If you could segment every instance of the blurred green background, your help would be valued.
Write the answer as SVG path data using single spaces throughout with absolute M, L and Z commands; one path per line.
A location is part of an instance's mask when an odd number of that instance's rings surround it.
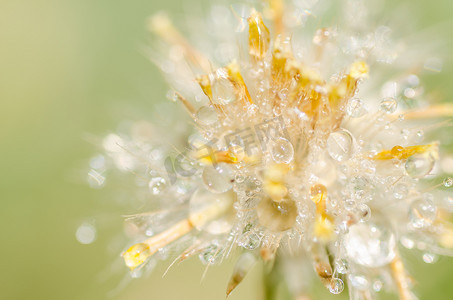
M 0 299 L 106 299 L 108 294 L 117 284 L 118 277 L 107 280 L 113 255 L 107 250 L 114 234 L 121 226 L 121 213 L 108 205 L 104 191 L 90 189 L 84 182 L 83 172 L 89 157 L 97 150 L 86 138 L 89 134 L 101 136 L 116 128 L 120 120 L 145 118 L 151 112 L 156 101 L 165 101 L 165 84 L 156 68 L 140 53 L 140 47 L 149 40 L 143 25 L 147 17 L 158 10 L 167 10 L 173 15 L 183 13 L 187 5 L 196 5 L 198 1 L 169 0 L 165 1 L 147 0 L 0 0 L 0 169 L 0 220 L 1 242 Z M 200 283 L 204 267 L 194 259 L 173 269 L 165 279 L 161 278 L 167 264 L 159 265 L 151 277 L 136 280 L 114 295 L 112 299 L 224 299 L 225 286 L 232 268 L 231 264 L 212 268 L 204 280 Z M 432 265 L 423 264 L 418 256 L 408 256 L 410 270 L 417 275 L 418 285 L 416 290 L 422 299 L 453 299 L 453 258 L 442 258 L 439 263 Z M 416 21 L 418 28 L 440 23 L 450 39 L 453 2 L 449 0 L 426 1 L 413 1 L 411 5 L 418 14 Z M 99 229 L 97 241 L 89 245 L 82 245 L 75 239 L 75 230 L 85 219 L 103 213 L 116 217 L 109 221 L 113 226 Z M 231 299 L 261 299 L 261 266 L 256 266 L 252 273 L 232 295 Z M 453 70 L 449 62 L 446 69 L 432 85 L 448 97 L 452 91 Z

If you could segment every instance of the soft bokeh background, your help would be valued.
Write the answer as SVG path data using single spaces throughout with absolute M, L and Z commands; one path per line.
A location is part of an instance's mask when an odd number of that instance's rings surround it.
M 121 225 L 120 212 L 109 206 L 103 191 L 89 189 L 84 182 L 83 169 L 96 148 L 89 142 L 89 134 L 102 135 L 116 128 L 120 120 L 146 118 L 153 109 L 155 101 L 165 101 L 165 85 L 155 67 L 138 50 L 148 39 L 144 26 L 145 19 L 152 13 L 162 9 L 170 11 L 174 15 L 183 13 L 186 6 L 198 4 L 199 0 L 109 0 L 0 0 L 0 7 L 0 208 L 0 299 L 104 299 L 117 285 L 119 276 L 109 279 L 110 267 L 113 255 L 107 251 L 112 238 Z M 203 282 L 199 283 L 204 269 L 196 260 L 191 260 L 170 271 L 166 278 L 161 278 L 165 265 L 158 266 L 152 277 L 136 280 L 114 295 L 113 299 L 224 299 L 224 290 L 232 265 L 211 268 Z M 417 274 L 418 283 L 417 290 L 422 299 L 453 299 L 453 258 L 443 258 L 435 265 L 422 264 L 419 256 L 412 255 L 408 257 L 410 271 Z M 410 4 L 418 14 L 414 17 L 419 28 L 436 24 L 445 24 L 438 28 L 450 39 L 453 2 L 449 0 L 421 0 Z M 107 215 L 105 225 L 99 228 L 97 240 L 93 244 L 83 245 L 77 242 L 74 233 L 79 225 L 91 217 Z M 230 299 L 261 299 L 260 266 L 256 266 L 252 273 L 234 293 Z M 431 83 L 448 98 L 452 91 L 453 69 L 451 63 L 447 63 L 445 71 Z

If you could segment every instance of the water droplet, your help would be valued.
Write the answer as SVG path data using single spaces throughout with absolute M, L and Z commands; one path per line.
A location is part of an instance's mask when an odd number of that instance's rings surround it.
M 452 187 L 453 185 L 453 179 L 452 177 L 448 177 L 444 179 L 443 184 L 444 186 L 448 188 L 448 187 Z
M 369 206 L 365 204 L 360 204 L 357 209 L 358 211 L 358 215 L 360 219 L 361 222 L 365 222 L 369 220 L 371 217 L 371 210 Z
M 382 111 L 388 114 L 394 113 L 396 110 L 398 105 L 397 101 L 393 98 L 387 97 L 389 98 L 385 98 L 381 101 L 380 106 L 381 111 Z
M 406 184 L 402 183 L 399 183 L 395 185 L 393 189 L 393 194 L 394 198 L 398 199 L 402 199 L 407 196 L 408 192 L 408 187 Z
M 367 111 L 363 103 L 360 99 L 356 98 L 351 98 L 353 99 L 350 99 L 346 107 L 346 112 L 350 117 L 354 118 L 358 118 L 364 116 L 367 112 Z
M 424 198 L 426 199 L 417 199 L 413 201 L 410 207 L 409 214 L 409 218 L 413 227 L 418 228 L 422 228 L 429 227 L 433 223 L 436 218 L 437 214 L 437 210 L 435 205 L 431 200 Z
M 231 189 L 233 185 L 234 179 L 234 172 L 228 164 L 220 163 L 215 166 L 206 166 L 203 171 L 202 177 L 204 183 L 209 190 L 215 193 L 223 193 Z
M 362 176 L 358 176 L 353 178 L 352 178 L 350 183 L 350 187 L 353 194 L 356 198 L 362 198 L 364 195 L 366 191 L 369 184 L 369 183 L 368 179 Z
M 344 284 L 342 280 L 338 278 L 332 278 L 329 287 L 329 291 L 333 294 L 339 294 L 342 292 L 344 288 Z
M 271 150 L 271 154 L 274 161 L 278 163 L 283 163 L 287 164 L 291 162 L 293 160 L 294 156 L 294 149 L 292 145 L 287 139 L 283 138 L 278 138 L 277 140 L 273 141 Z
M 75 235 L 78 242 L 82 244 L 89 244 L 93 243 L 96 239 L 97 233 L 96 229 L 93 224 L 89 223 L 83 223 L 78 227 Z
M 415 142 L 419 143 L 423 141 L 424 137 L 424 131 L 422 130 L 418 130 L 416 133 Z
M 281 100 L 286 100 L 288 96 L 289 92 L 290 91 L 286 88 L 284 88 L 278 91 L 278 96 L 279 96 Z
M 321 200 L 326 198 L 327 194 L 327 189 L 324 185 L 320 184 L 316 184 L 312 186 L 311 186 L 309 191 L 310 199 L 315 203 L 319 203 Z
M 88 172 L 87 177 L 87 181 L 90 187 L 97 189 L 102 188 L 105 184 L 105 176 L 101 175 L 103 174 L 94 169 L 92 169 Z
M 226 71 L 223 68 L 218 70 L 217 78 L 213 81 L 212 87 L 213 101 L 218 104 L 228 104 L 234 102 L 236 99 L 236 93 L 234 87 L 227 77 Z
M 216 111 L 213 107 L 209 106 L 203 106 L 198 109 L 198 110 L 196 114 L 196 117 L 199 123 L 203 125 L 208 125 L 206 126 L 212 125 L 218 121 L 218 116 Z
M 426 176 L 432 169 L 434 165 L 435 161 L 433 157 L 431 155 L 427 154 L 415 154 L 417 155 L 410 156 L 407 160 L 405 166 L 406 173 L 410 176 L 414 178 L 420 178 Z
M 424 262 L 430 264 L 434 263 L 438 261 L 438 256 L 436 254 L 430 253 L 424 253 L 422 257 Z
M 103 155 L 99 155 L 92 158 L 91 158 L 89 163 L 90 167 L 94 169 L 101 170 L 105 168 L 106 160 L 105 162 L 105 158 Z
M 251 233 L 253 234 L 247 234 L 241 237 L 238 242 L 238 245 L 246 249 L 251 250 L 258 248 L 261 242 L 261 239 L 259 235 L 255 233 Z
M 406 236 L 402 236 L 400 239 L 401 244 L 406 248 L 409 249 L 413 249 L 415 245 L 415 244 L 414 240 Z
M 409 137 L 411 133 L 408 129 L 402 129 L 401 132 L 402 137 L 407 140 Z
M 352 151 L 353 143 L 353 139 L 351 135 L 348 131 L 344 130 L 339 130 L 330 134 L 327 140 L 327 150 L 330 156 L 334 159 L 338 161 L 344 161 L 350 158 Z
M 153 195 L 157 195 L 161 193 L 166 187 L 166 181 L 164 178 L 160 177 L 155 177 L 150 180 L 148 185 L 150 190 Z
M 380 225 L 369 223 L 359 223 L 350 227 L 348 234 L 345 235 L 345 246 L 347 254 L 350 259 L 358 264 L 368 267 L 380 267 L 385 265 L 392 261 L 395 256 L 396 239 L 393 233 L 383 225 L 379 224 Z
M 335 261 L 335 268 L 336 272 L 340 273 L 341 274 L 347 274 L 349 270 L 349 267 L 347 261 L 344 259 L 339 259 Z
M 373 286 L 372 286 L 374 291 L 377 292 L 381 291 L 382 287 L 383 287 L 383 283 L 379 280 L 375 280 L 377 281 L 374 281 Z
M 348 276 L 349 280 L 349 281 L 353 287 L 357 288 L 359 290 L 364 290 L 368 289 L 369 283 L 367 279 L 363 276 L 357 275 L 352 275 L 352 274 Z
M 202 263 L 206 265 L 211 265 L 219 262 L 220 260 L 221 255 L 220 254 L 221 250 L 217 243 L 212 243 L 207 247 L 199 254 L 199 258 Z

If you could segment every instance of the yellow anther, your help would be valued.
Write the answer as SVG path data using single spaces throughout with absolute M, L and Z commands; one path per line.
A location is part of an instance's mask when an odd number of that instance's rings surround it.
M 420 145 L 404 147 L 398 145 L 393 147 L 391 150 L 384 150 L 373 156 L 372 159 L 377 160 L 403 159 L 406 159 L 415 154 L 419 154 L 428 153 L 432 154 L 435 159 L 438 155 L 438 142 L 425 145 Z
M 325 197 L 327 196 L 327 189 L 324 185 L 320 184 L 316 184 L 312 186 L 311 187 L 309 192 L 310 198 L 315 204 L 325 201 Z
M 290 169 L 290 166 L 286 164 L 274 164 L 265 170 L 264 175 L 264 182 L 263 186 L 264 190 L 269 196 L 272 200 L 278 202 L 282 201 L 287 194 L 288 190 L 285 183 L 284 178 Z
M 334 225 L 328 218 L 320 216 L 317 216 L 316 220 L 315 221 L 313 232 L 315 236 L 319 239 L 323 241 L 327 241 L 331 240 L 334 235 Z
M 150 249 L 148 245 L 144 243 L 139 243 L 132 246 L 125 252 L 122 255 L 126 265 L 127 266 L 132 270 L 139 266 L 146 261 L 147 258 L 151 255 L 150 253 Z
M 237 163 L 245 157 L 241 156 L 230 151 L 216 151 L 215 153 L 213 149 L 203 149 L 198 151 L 194 154 L 196 159 L 203 163 L 208 164 L 224 163 L 235 164 Z
M 242 76 L 240 72 L 240 68 L 236 61 L 234 61 L 226 66 L 226 70 L 228 74 L 228 78 L 233 85 L 238 95 L 242 100 L 245 104 L 246 103 L 252 104 L 253 102 L 251 98 L 250 94 Z
M 279 202 L 283 200 L 286 195 L 287 195 L 288 191 L 285 185 L 279 182 L 275 182 L 269 181 L 271 182 L 266 182 L 263 187 L 267 195 L 274 201 Z
M 350 68 L 349 75 L 349 76 L 355 79 L 366 78 L 368 75 L 369 69 L 368 65 L 364 62 L 362 61 L 360 61 L 353 63 Z
M 212 88 L 210 80 L 208 75 L 201 75 L 196 78 L 197 81 L 205 95 L 208 97 L 212 104 Z
M 269 48 L 270 40 L 270 34 L 268 29 L 263 22 L 262 17 L 256 10 L 252 10 L 250 17 L 248 18 L 249 32 L 249 54 L 254 58 L 258 60 L 262 60 Z

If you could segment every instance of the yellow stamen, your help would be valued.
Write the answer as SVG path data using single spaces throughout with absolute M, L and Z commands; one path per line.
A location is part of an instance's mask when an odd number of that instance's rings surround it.
M 161 233 L 149 238 L 142 242 L 132 246 L 122 254 L 125 263 L 132 271 L 144 263 L 148 258 L 154 254 L 160 249 L 175 241 L 190 232 L 193 228 L 197 227 L 198 228 L 209 222 L 210 220 L 214 219 L 229 209 L 230 203 L 224 201 L 220 202 L 214 202 L 201 210 L 193 213 L 186 219 L 180 221 Z
M 183 97 L 180 93 L 176 92 L 175 93 L 177 98 L 186 108 L 189 112 L 190 114 L 194 115 L 196 111 L 195 109 L 189 101 Z
M 225 67 L 228 74 L 228 78 L 233 85 L 238 95 L 243 101 L 245 103 L 253 104 L 250 94 L 242 76 L 240 72 L 240 68 L 238 64 L 234 61 Z
M 269 48 L 270 40 L 270 34 L 268 29 L 263 22 L 262 17 L 256 10 L 252 10 L 250 17 L 248 18 L 249 30 L 249 53 L 254 59 L 258 60 L 262 60 L 267 52 Z
M 395 281 L 398 289 L 399 297 L 400 300 L 411 300 L 415 299 L 412 294 L 410 290 L 409 285 L 408 278 L 405 270 L 404 265 L 399 256 L 397 255 L 391 263 L 390 265 L 393 275 Z
M 398 145 L 393 147 L 391 150 L 384 150 L 373 156 L 372 159 L 377 160 L 383 160 L 398 159 L 402 160 L 406 159 L 415 154 L 431 153 L 435 157 L 437 157 L 438 149 L 438 142 L 425 145 L 420 145 L 404 147 Z
M 212 101 L 213 94 L 212 93 L 212 88 L 210 80 L 208 75 L 201 75 L 196 78 L 196 80 L 199 84 L 201 88 L 204 93 L 209 99 L 211 103 L 212 104 L 213 104 Z

